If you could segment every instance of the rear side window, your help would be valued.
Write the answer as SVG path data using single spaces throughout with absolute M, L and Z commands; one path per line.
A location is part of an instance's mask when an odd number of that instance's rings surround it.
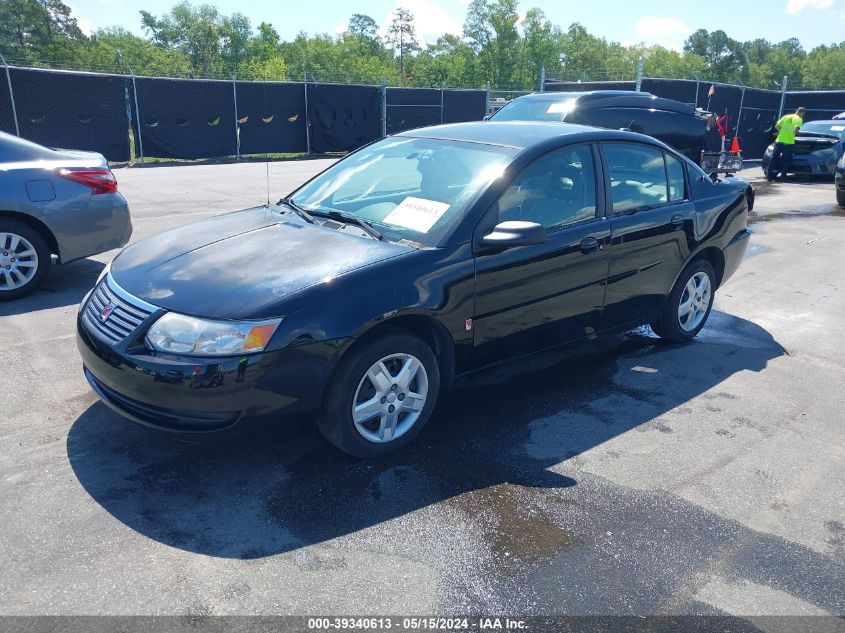
M 666 168 L 668 177 L 669 189 L 669 201 L 673 202 L 687 199 L 685 188 L 685 182 L 683 164 L 673 156 L 666 154 Z
M 651 208 L 667 204 L 669 199 L 669 190 L 664 162 L 664 153 L 658 149 L 639 144 L 617 143 L 609 143 L 604 146 L 605 155 L 608 165 L 611 184 L 611 194 L 613 213 L 622 213 Z

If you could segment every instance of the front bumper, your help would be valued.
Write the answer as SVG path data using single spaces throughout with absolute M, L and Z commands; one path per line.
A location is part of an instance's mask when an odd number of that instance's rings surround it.
M 94 391 L 106 405 L 132 421 L 159 429 L 183 433 L 201 433 L 226 429 L 247 418 L 315 410 L 319 407 L 333 366 L 337 346 L 329 343 L 311 343 L 253 355 L 215 359 L 172 356 L 157 354 L 146 349 L 143 344 L 143 334 L 158 314 L 152 314 L 128 339 L 115 343 L 105 341 L 89 332 L 81 317 L 77 319 L 77 345 L 82 359 L 85 376 Z

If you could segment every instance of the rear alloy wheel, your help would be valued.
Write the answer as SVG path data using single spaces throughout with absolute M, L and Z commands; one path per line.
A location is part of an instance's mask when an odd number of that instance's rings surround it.
M 40 283 L 46 274 L 51 262 L 49 249 L 43 237 L 36 231 L 24 223 L 12 220 L 0 220 L 0 301 L 18 299 L 32 292 Z
M 322 433 L 341 450 L 357 457 L 373 457 L 393 452 L 410 442 L 422 429 L 433 411 L 439 390 L 439 369 L 432 350 L 423 340 L 399 330 L 391 330 L 350 351 L 341 361 L 329 388 L 318 425 Z
M 680 276 L 667 299 L 660 319 L 652 325 L 652 329 L 663 339 L 674 342 L 686 342 L 695 337 L 705 325 L 712 308 L 715 289 L 715 273 L 709 262 L 702 260 L 696 260 L 689 265 Z

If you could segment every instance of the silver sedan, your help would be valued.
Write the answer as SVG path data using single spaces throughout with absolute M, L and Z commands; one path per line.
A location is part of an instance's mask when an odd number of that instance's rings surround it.
M 54 255 L 61 264 L 123 246 L 128 242 L 132 229 L 128 205 L 117 189 L 117 181 L 102 154 L 69 150 L 55 150 L 0 132 L 0 301 L 19 298 L 31 292 L 44 280 Z

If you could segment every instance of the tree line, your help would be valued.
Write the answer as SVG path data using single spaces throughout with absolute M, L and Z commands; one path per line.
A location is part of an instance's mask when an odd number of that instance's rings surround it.
M 721 30 L 692 32 L 680 52 L 656 45 L 627 46 L 590 33 L 578 22 L 563 28 L 551 22 L 540 8 L 529 8 L 521 17 L 518 0 L 471 0 L 461 34 L 446 34 L 421 47 L 411 11 L 399 7 L 383 30 L 371 16 L 353 13 L 345 30 L 338 34 L 300 34 L 286 42 L 269 22 L 253 25 L 248 17 L 238 11 L 227 16 L 211 5 L 180 2 L 165 14 L 155 15 L 143 10 L 138 13 L 144 37 L 117 26 L 85 34 L 63 0 L 0 0 L 0 50 L 12 64 L 127 72 L 155 76 L 202 77 L 300 81 L 306 76 L 311 80 L 377 84 L 383 76 L 393 85 L 432 87 L 482 87 L 489 81 L 493 89 L 530 90 L 538 87 L 542 67 L 549 79 L 592 81 L 634 79 L 639 59 L 643 59 L 646 77 L 689 78 L 767 88 L 778 87 L 786 74 L 791 87 L 812 89 L 845 88 L 845 41 L 806 50 L 796 38 L 775 43 L 762 39 L 740 42 Z

